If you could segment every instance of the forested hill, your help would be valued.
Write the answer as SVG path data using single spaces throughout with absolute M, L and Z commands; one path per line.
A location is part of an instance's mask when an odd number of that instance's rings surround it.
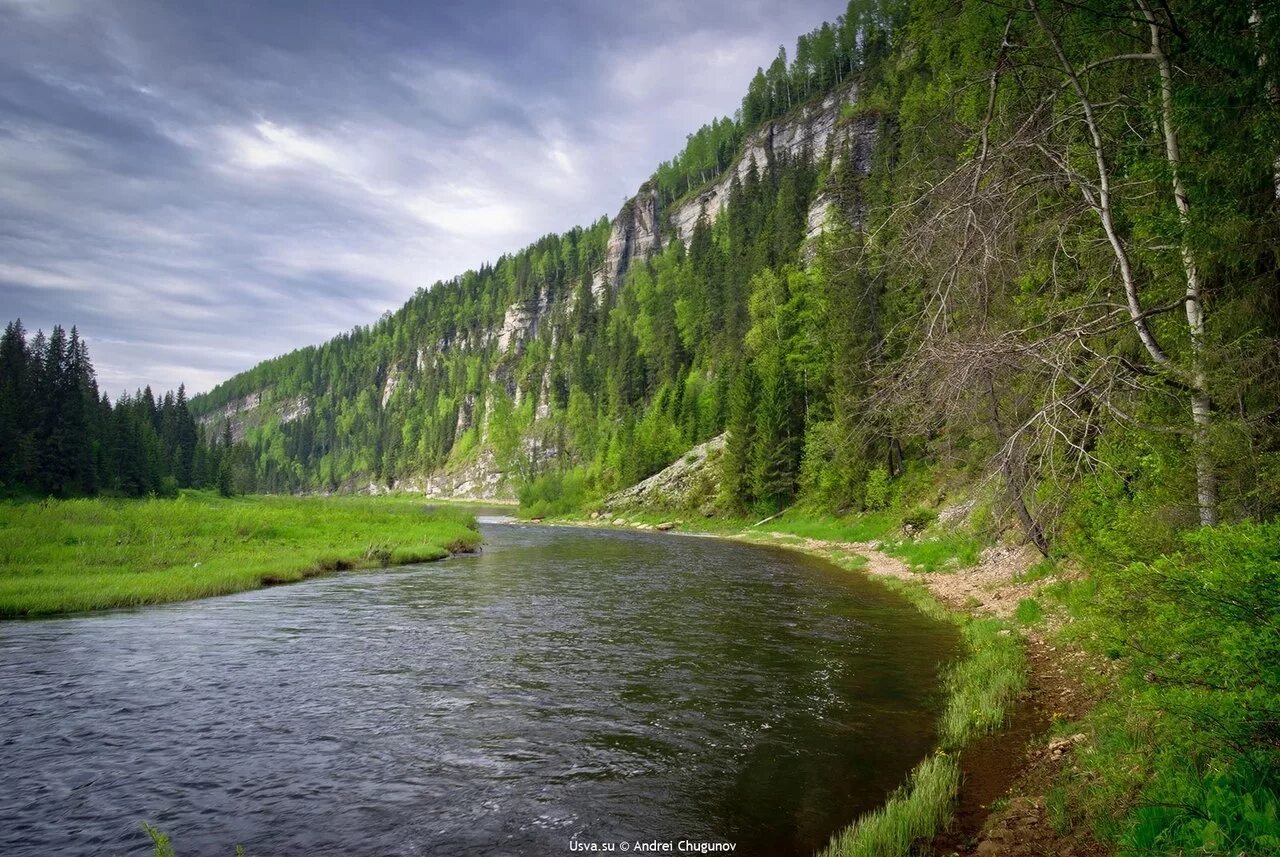
M 800 38 L 795 63 L 780 57 L 754 80 L 736 116 L 718 119 L 689 135 L 685 149 L 660 167 L 615 217 L 551 236 L 451 280 L 420 289 L 400 310 L 330 341 L 265 362 L 191 401 L 193 410 L 215 432 L 229 419 L 237 441 L 243 438 L 257 451 L 259 486 L 265 490 L 364 489 L 372 485 L 482 495 L 511 492 L 534 472 L 577 465 L 592 465 L 600 490 L 623 486 L 663 466 L 690 445 L 723 430 L 728 392 L 750 323 L 749 294 L 756 272 L 802 267 L 801 246 L 832 211 L 845 223 L 861 211 L 854 179 L 866 175 L 880 115 L 855 111 L 858 87 L 886 57 L 890 20 L 879 6 L 853 3 L 847 15 Z
M 865 507 L 914 466 L 939 465 L 997 476 L 1003 513 L 1046 551 L 1065 517 L 1123 527 L 1138 519 L 1164 529 L 1274 513 L 1280 476 L 1277 243 L 1279 41 L 1275 3 L 1034 0 L 1026 5 L 932 0 L 853 0 L 842 18 L 803 37 L 754 77 L 738 114 L 706 125 L 610 220 L 571 230 L 418 293 L 396 313 L 326 343 L 266 362 L 192 401 L 192 410 L 215 429 L 226 419 L 255 452 L 259 486 L 269 490 L 396 488 L 476 495 L 516 491 L 550 504 L 577 502 L 635 482 L 725 430 L 723 505 L 774 508 L 801 498 L 832 509 Z

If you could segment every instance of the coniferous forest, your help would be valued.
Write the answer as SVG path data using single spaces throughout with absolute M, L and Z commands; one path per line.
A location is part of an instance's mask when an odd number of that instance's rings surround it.
M 111 402 L 106 394 L 100 394 L 88 349 L 74 326 L 69 333 L 56 325 L 47 337 L 41 330 L 29 338 L 20 319 L 8 324 L 0 341 L 0 489 L 11 495 L 41 495 L 57 497 L 108 495 L 131 497 L 174 495 L 179 488 L 216 488 L 226 495 L 252 489 L 251 464 L 226 434 L 208 439 L 191 414 L 184 386 L 157 399 L 149 387 Z
M 1268 47 L 1277 27 L 1262 7 L 1206 2 L 1027 6 L 855 0 L 839 20 L 804 36 L 755 77 L 738 113 L 699 129 L 627 206 L 658 200 L 658 249 L 629 265 L 616 289 L 597 287 L 611 237 L 608 221 L 553 236 L 418 294 L 371 326 L 259 365 L 191 403 L 203 415 L 255 393 L 269 404 L 245 421 L 258 484 L 279 492 L 386 484 L 460 465 L 489 449 L 512 491 L 546 476 L 578 497 L 601 497 L 661 469 L 693 445 L 727 430 L 723 506 L 774 511 L 800 498 L 827 509 L 867 508 L 867 486 L 936 463 L 994 469 L 1003 485 L 1002 505 L 1046 553 L 1064 528 L 1102 509 L 1151 518 L 1170 535 L 1184 525 L 1273 516 L 1280 433 L 1277 426 L 1276 138 L 1276 84 Z M 753 131 L 799 116 L 833 92 L 846 99 L 824 150 L 785 152 L 742 146 Z M 702 193 L 737 157 L 722 212 L 708 212 L 682 237 L 660 216 Z M 496 335 L 512 307 L 537 311 L 536 333 L 513 347 Z M 821 209 L 826 229 L 815 238 L 811 218 Z

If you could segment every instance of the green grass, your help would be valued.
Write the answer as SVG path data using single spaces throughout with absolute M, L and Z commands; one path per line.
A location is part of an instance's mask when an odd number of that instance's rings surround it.
M 1044 610 L 1041 604 L 1034 598 L 1025 598 L 1020 601 L 1015 610 L 1015 619 L 1024 626 L 1036 625 L 1044 619 Z
M 927 759 L 913 770 L 908 785 L 890 797 L 886 803 L 836 835 L 822 853 L 824 857 L 890 857 L 909 854 L 913 843 L 932 834 L 949 820 L 951 813 L 951 801 L 959 787 L 960 769 L 956 759 L 942 752 Z
M 917 540 L 906 540 L 886 542 L 883 546 L 884 553 L 900 558 L 915 571 L 930 573 L 957 569 L 974 565 L 979 561 L 982 548 L 981 542 L 969 535 L 961 533 L 947 533 L 937 537 Z
M 1086 736 L 1071 765 L 1059 777 L 1062 825 L 1083 825 L 1121 857 L 1148 855 L 1280 855 L 1280 522 L 1246 523 L 1197 529 L 1183 535 L 1180 550 L 1144 561 L 1111 564 L 1084 581 L 1059 581 L 1045 591 L 1077 618 L 1060 635 L 1110 663 L 1106 675 L 1097 679 L 1104 698 L 1091 712 L 1062 728 Z
M 427 508 L 420 497 L 287 497 L 263 496 L 224 498 L 201 492 L 186 492 L 176 499 L 122 500 L 94 499 L 0 503 L 0 618 L 29 617 L 193 599 L 300 580 L 319 573 L 441 559 L 452 551 L 471 549 L 480 542 L 471 515 L 463 510 Z

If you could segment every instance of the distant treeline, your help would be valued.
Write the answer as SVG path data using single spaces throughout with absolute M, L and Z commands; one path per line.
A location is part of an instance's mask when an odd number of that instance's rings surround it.
M 99 389 L 85 342 L 73 326 L 69 334 L 59 325 L 47 336 L 41 330 L 29 339 L 20 319 L 8 324 L 0 341 L 0 492 L 64 497 L 103 494 L 136 496 L 172 494 L 179 488 L 217 488 L 225 495 L 251 489 L 251 467 L 226 431 L 221 438 L 207 438 L 189 411 L 184 386 L 157 399 L 149 386 L 131 396 L 123 395 L 113 404 Z

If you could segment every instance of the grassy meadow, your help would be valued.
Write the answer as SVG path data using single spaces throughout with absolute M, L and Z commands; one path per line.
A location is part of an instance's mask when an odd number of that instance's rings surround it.
M 478 546 L 480 538 L 469 511 L 428 507 L 421 497 L 310 497 L 252 496 L 225 498 L 206 492 L 185 492 L 175 499 L 82 499 L 0 503 L 0 618 L 30 617 L 194 599 L 294 581 L 325 572 L 429 561 Z

